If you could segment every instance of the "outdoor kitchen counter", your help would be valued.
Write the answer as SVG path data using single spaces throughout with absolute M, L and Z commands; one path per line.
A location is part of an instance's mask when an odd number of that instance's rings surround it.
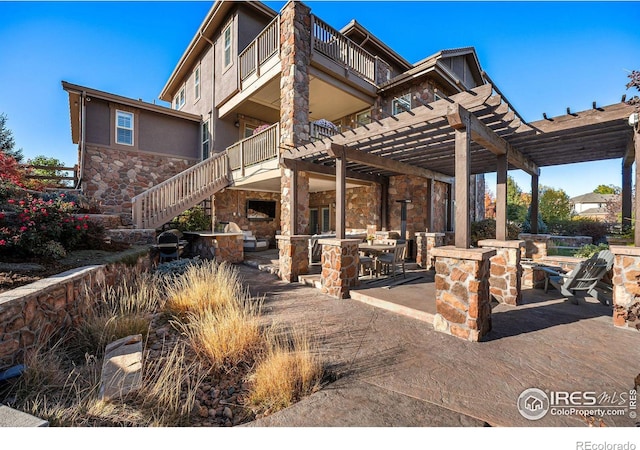
M 214 259 L 218 262 L 240 263 L 244 260 L 243 237 L 243 232 L 224 232 L 202 231 L 189 231 L 183 233 L 185 237 L 190 243 L 190 254 L 193 256 L 199 256 L 204 259 Z

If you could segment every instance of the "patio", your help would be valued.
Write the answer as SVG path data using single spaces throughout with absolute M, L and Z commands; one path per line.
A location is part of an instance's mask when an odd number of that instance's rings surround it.
M 319 352 L 337 377 L 337 381 L 293 407 L 256 422 L 251 426 L 484 426 L 588 426 L 591 419 L 575 415 L 547 415 L 540 420 L 530 421 L 520 415 L 516 406 L 518 397 L 523 390 L 533 387 L 548 391 L 587 391 L 628 394 L 638 373 L 637 361 L 637 332 L 615 328 L 611 321 L 611 309 L 589 300 L 587 304 L 571 305 L 552 291 L 545 295 L 542 290 L 524 289 L 523 305 L 516 307 L 498 305 L 493 308 L 493 329 L 476 345 L 439 332 L 419 321 L 356 301 L 339 301 L 301 283 L 288 284 L 271 275 L 242 266 L 241 274 L 249 280 L 252 294 L 265 296 L 264 308 L 268 317 L 276 318 L 282 325 L 306 330 L 317 340 Z M 412 297 L 423 304 L 426 313 L 435 311 L 432 282 L 401 285 L 389 289 L 377 288 L 356 290 L 386 302 L 400 304 L 399 298 Z M 635 420 L 628 415 L 603 417 L 605 426 L 634 426 Z

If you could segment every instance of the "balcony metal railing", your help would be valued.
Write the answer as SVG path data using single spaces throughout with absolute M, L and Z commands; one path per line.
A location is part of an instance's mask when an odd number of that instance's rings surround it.
M 276 123 L 256 134 L 242 140 L 227 148 L 227 152 L 229 156 L 229 164 L 231 170 L 240 170 L 243 175 L 246 167 L 278 157 L 279 129 L 279 124 Z
M 321 140 L 327 137 L 335 136 L 340 133 L 339 129 L 335 125 L 331 124 L 326 124 L 315 122 L 309 122 L 310 132 L 310 137 L 312 141 L 317 140 Z
M 334 61 L 353 71 L 368 81 L 374 84 L 376 83 L 376 57 L 367 52 L 361 47 L 324 22 L 320 19 L 312 15 L 312 49 L 317 51 Z
M 268 24 L 265 28 L 239 55 L 240 77 L 241 84 L 254 73 L 260 77 L 260 70 L 263 64 L 274 55 L 279 52 L 280 42 L 280 28 L 279 30 L 280 17 L 276 16 L 274 20 Z

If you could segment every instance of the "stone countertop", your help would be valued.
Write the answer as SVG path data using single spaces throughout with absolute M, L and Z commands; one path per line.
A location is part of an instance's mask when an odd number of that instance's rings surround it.
M 182 233 L 185 235 L 191 235 L 203 237 L 229 236 L 243 236 L 243 232 L 222 232 L 202 231 L 186 231 Z

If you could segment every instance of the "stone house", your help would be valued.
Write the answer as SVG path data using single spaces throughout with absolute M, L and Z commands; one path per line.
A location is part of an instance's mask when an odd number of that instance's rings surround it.
M 138 228 L 158 228 L 188 208 L 210 199 L 215 222 L 232 221 L 260 238 L 269 238 L 274 246 L 276 234 L 312 234 L 335 230 L 336 200 L 335 175 L 322 166 L 300 171 L 294 192 L 287 187 L 286 168 L 279 159 L 284 150 L 342 133 L 482 85 L 487 84 L 473 47 L 441 51 L 412 65 L 354 20 L 338 31 L 321 20 L 302 2 L 288 2 L 279 13 L 258 2 L 215 2 L 211 8 L 160 93 L 159 99 L 172 103 L 170 108 L 135 100 L 66 82 L 62 85 L 69 95 L 73 143 L 78 143 L 81 189 L 111 214 L 119 214 Z M 428 179 L 412 175 L 383 175 L 348 172 L 346 194 L 348 214 L 345 219 L 347 229 L 405 230 L 407 240 L 419 232 L 444 232 L 453 230 L 453 178 L 447 177 Z M 471 220 L 482 219 L 484 214 L 484 179 L 481 174 L 470 176 Z M 205 163 L 223 154 L 229 179 L 221 180 L 193 174 L 208 170 Z M 298 230 L 289 230 L 291 196 L 298 202 Z M 401 209 L 406 201 L 406 221 L 401 225 Z M 169 197 L 174 203 L 162 207 Z

